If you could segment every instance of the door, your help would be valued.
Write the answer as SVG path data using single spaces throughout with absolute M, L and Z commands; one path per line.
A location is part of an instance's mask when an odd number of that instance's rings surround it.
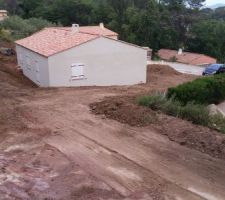
M 40 70 L 39 66 L 38 61 L 35 61 L 35 75 L 36 81 L 40 83 Z

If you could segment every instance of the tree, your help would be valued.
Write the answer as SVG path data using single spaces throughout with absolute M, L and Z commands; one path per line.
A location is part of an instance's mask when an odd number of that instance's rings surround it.
M 20 0 L 20 4 L 19 5 L 23 12 L 22 11 L 22 16 L 25 18 L 36 17 L 35 13 L 36 9 L 42 5 L 43 4 L 43 0 Z
M 156 1 L 154 0 L 149 0 L 145 10 L 136 8 L 137 7 L 129 7 L 126 12 L 126 19 L 127 17 L 126 25 L 122 25 L 126 33 L 127 37 L 126 39 L 130 42 L 136 43 L 143 46 L 150 46 L 155 49 L 157 49 L 159 44 L 158 42 L 160 33 L 160 15 L 158 5 Z
M 125 13 L 127 9 L 131 2 L 130 0 L 107 0 L 109 5 L 112 9 L 113 13 L 113 18 L 110 24 L 111 27 L 115 29 L 114 30 L 120 33 L 121 33 L 121 37 L 123 38 L 123 36 L 122 27 L 125 21 Z
M 193 23 L 194 23 L 199 20 L 199 10 L 204 2 L 206 1 L 204 0 L 161 0 L 162 5 L 169 11 L 169 19 L 173 30 L 176 30 L 178 39 L 179 47 L 185 47 L 188 38 L 189 30 Z
M 224 39 L 225 32 L 225 23 L 224 21 L 210 20 L 205 20 L 194 24 L 190 31 L 191 35 L 188 42 L 188 49 L 191 51 L 202 53 L 212 56 L 216 58 L 221 62 L 225 62 L 225 37 Z
M 83 1 L 79 0 L 55 0 L 53 5 L 52 5 L 44 12 L 43 13 L 43 17 L 51 21 L 56 23 L 59 22 L 64 25 L 70 25 L 73 23 L 78 23 L 82 25 L 87 25 L 91 23 L 91 17 L 90 13 L 92 12 L 92 8 L 91 5 Z
M 18 0 L 0 0 L 0 9 L 5 9 L 10 13 L 8 14 L 12 14 L 13 15 L 18 13 L 19 11 L 19 4 Z

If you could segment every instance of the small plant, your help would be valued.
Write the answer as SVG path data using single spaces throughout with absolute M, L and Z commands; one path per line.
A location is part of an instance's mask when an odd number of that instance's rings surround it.
M 213 129 L 217 130 L 223 133 L 225 133 L 225 118 L 221 115 L 218 114 L 214 115 L 210 115 L 209 109 L 206 105 L 196 104 L 194 102 L 190 102 L 186 104 L 185 105 L 176 100 L 172 98 L 168 99 L 164 96 L 159 94 L 159 95 L 146 96 L 138 98 L 137 101 L 139 105 L 148 107 L 152 109 L 153 110 L 159 110 L 168 115 L 169 115 L 190 121 L 195 124 L 206 126 Z
M 179 102 L 177 100 L 176 102 L 171 99 L 168 100 L 164 97 L 165 102 L 164 103 L 161 107 L 163 109 L 161 109 L 165 114 L 170 115 L 177 117 L 181 116 L 180 115 L 181 110 L 181 106 Z
M 214 116 L 210 116 L 210 123 L 209 123 L 211 128 L 215 129 L 223 133 L 225 133 L 225 117 L 221 114 L 217 113 L 219 114 L 212 115 Z
M 206 106 L 192 103 L 189 103 L 184 106 L 181 106 L 180 109 L 180 117 L 183 119 L 185 119 L 194 123 L 194 124 L 198 124 L 206 126 L 208 126 L 209 121 L 210 117 L 210 114 L 208 108 Z
M 155 95 L 153 96 L 146 96 L 142 97 L 137 100 L 138 104 L 144 106 L 149 107 L 154 110 L 160 109 L 161 106 L 165 103 L 166 103 L 166 100 L 164 96 L 162 95 Z
M 159 56 L 156 54 L 155 53 L 152 57 L 152 60 L 155 61 L 160 61 L 161 60 Z

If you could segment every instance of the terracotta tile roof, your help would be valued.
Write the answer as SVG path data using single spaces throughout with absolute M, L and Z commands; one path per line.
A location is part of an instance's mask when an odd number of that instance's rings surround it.
M 26 38 L 19 40 L 15 42 L 17 44 L 33 51 L 44 56 L 48 57 L 55 54 L 60 52 L 71 48 L 82 44 L 89 41 L 97 38 L 100 36 L 117 36 L 117 33 L 113 32 L 108 29 L 105 28 L 103 29 L 99 27 L 95 26 L 91 26 L 87 27 L 80 27 L 79 32 L 75 33 L 76 32 L 72 32 L 72 28 L 66 27 L 58 27 L 46 28 Z
M 172 61 L 175 57 L 176 61 L 176 62 L 193 65 L 201 65 L 210 64 L 214 64 L 218 61 L 216 59 L 209 56 L 203 54 L 191 53 L 187 52 L 183 52 L 183 53 L 179 55 L 178 52 L 179 51 L 167 49 L 162 49 L 158 51 L 158 55 L 161 59 L 169 61 Z
M 80 27 L 79 30 L 80 33 L 84 33 L 96 35 L 109 36 L 118 36 L 118 34 L 117 33 L 110 30 L 106 28 L 102 28 L 99 26 L 83 26 L 85 27 Z M 65 31 L 70 31 L 71 29 L 71 27 L 62 27 L 60 28 L 57 29 L 67 30 Z

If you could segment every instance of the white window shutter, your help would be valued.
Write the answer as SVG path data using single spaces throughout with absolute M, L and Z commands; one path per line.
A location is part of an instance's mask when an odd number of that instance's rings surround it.
M 72 77 L 76 78 L 77 76 L 77 78 L 85 76 L 84 75 L 84 64 L 78 63 L 80 64 L 74 64 L 71 66 L 72 72 Z

